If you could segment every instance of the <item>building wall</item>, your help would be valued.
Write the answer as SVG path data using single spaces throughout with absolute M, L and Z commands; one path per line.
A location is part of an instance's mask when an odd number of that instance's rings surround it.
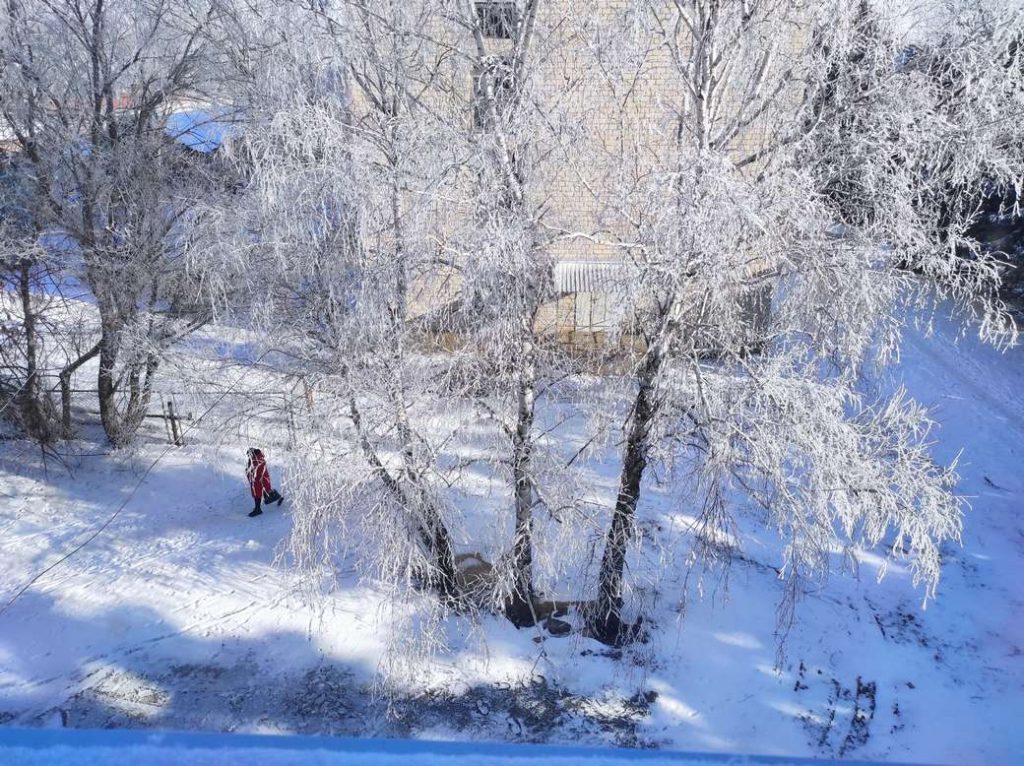
M 550 237 L 547 247 L 555 262 L 627 262 L 629 254 L 614 242 L 630 240 L 631 223 L 641 212 L 643 192 L 654 174 L 671 170 L 679 155 L 680 114 L 686 107 L 684 76 L 668 47 L 650 25 L 650 18 L 638 13 L 636 0 L 553 0 L 543 3 L 531 56 L 536 65 L 526 85 L 529 97 L 561 135 L 558 141 L 543 138 L 544 159 L 527 163 L 526 186 L 531 209 L 543 209 L 543 227 Z M 577 340 L 589 331 L 597 337 L 606 332 L 600 320 L 590 327 L 583 325 L 578 305 L 608 302 L 598 286 L 591 295 L 561 294 L 544 307 L 537 318 L 537 329 Z M 800 95 L 795 85 L 775 95 L 774 105 L 733 136 L 722 150 L 736 160 L 760 149 L 773 135 Z M 760 51 L 770 48 L 775 52 L 766 79 L 770 84 L 788 64 L 788 54 L 805 44 L 808 26 L 796 18 L 780 19 L 774 34 L 765 34 L 735 66 L 750 73 L 760 60 Z M 459 278 L 455 272 L 422 276 L 409 314 L 420 315 L 458 295 Z M 741 87 L 726 90 L 725 107 L 711 124 L 712 132 L 724 130 L 748 101 Z M 473 124 L 473 72 L 466 68 L 464 115 L 467 127 Z M 497 55 L 510 50 L 509 40 L 487 39 L 488 52 Z M 475 47 L 468 34 L 461 44 L 471 53 Z M 762 167 L 754 162 L 746 172 L 757 173 Z M 684 57 L 688 52 L 684 41 L 677 52 Z M 449 216 L 470 212 L 448 210 Z

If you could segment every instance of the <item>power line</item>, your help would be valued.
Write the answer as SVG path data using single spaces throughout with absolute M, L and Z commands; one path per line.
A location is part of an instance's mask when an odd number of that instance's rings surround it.
M 13 604 L 43 577 L 61 565 L 96 539 L 120 514 L 132 499 L 147 477 L 161 460 L 173 449 L 175 445 L 168 445 L 161 452 L 147 467 L 129 494 L 121 503 L 110 517 L 77 546 L 28 580 L 0 610 L 0 616 L 7 612 Z M 205 411 L 189 425 L 182 435 L 186 434 L 201 423 L 206 416 L 225 398 L 230 394 L 245 377 L 243 373 L 227 390 L 223 391 Z

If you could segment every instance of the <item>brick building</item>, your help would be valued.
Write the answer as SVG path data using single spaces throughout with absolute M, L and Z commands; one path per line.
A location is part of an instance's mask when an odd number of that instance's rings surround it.
M 628 251 L 617 243 L 629 240 L 631 221 L 652 174 L 665 171 L 667 157 L 679 157 L 678 142 L 696 140 L 685 133 L 686 116 L 684 66 L 680 59 L 688 54 L 694 37 L 683 31 L 672 41 L 654 23 L 645 4 L 629 0 L 556 0 L 541 4 L 529 63 L 529 96 L 540 113 L 557 122 L 571 150 L 551 150 L 542 162 L 530 164 L 526 184 L 534 206 L 544 208 L 543 226 L 554 265 L 552 298 L 538 314 L 536 328 L 577 346 L 599 343 L 618 318 L 614 286 L 634 274 Z M 775 35 L 762 35 L 744 54 L 746 68 L 720 100 L 724 106 L 705 120 L 710 134 L 719 136 L 713 150 L 745 164 L 746 172 L 760 172 L 755 157 L 799 94 L 795 86 L 759 94 L 743 90 L 755 82 L 783 82 L 779 68 L 787 66 L 787 54 L 806 43 L 808 26 L 798 18 L 778 18 Z M 487 0 L 473 4 L 488 53 L 483 66 L 478 63 L 465 85 L 465 118 L 479 131 L 491 130 L 483 102 L 488 77 L 496 102 L 512 92 L 510 72 L 523 3 L 512 0 Z M 458 293 L 458 277 L 450 274 L 420 280 L 413 314 L 451 298 Z

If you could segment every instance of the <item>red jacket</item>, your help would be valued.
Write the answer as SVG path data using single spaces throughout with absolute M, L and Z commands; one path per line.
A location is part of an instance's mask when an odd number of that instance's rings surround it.
M 251 493 L 254 499 L 259 499 L 271 491 L 271 480 L 264 456 L 261 451 L 255 450 L 253 454 L 249 459 L 246 471 L 246 476 L 249 482 Z

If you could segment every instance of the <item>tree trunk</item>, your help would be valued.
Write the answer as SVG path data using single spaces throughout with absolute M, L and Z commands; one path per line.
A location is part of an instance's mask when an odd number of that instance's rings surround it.
M 151 398 L 153 381 L 159 365 L 159 357 L 153 353 L 148 353 L 144 361 L 130 361 L 121 365 L 124 375 L 118 375 L 118 366 L 121 356 L 121 332 L 126 324 L 116 313 L 116 307 L 98 298 L 99 310 L 101 317 L 101 334 L 99 342 L 99 366 L 97 382 L 100 415 L 105 434 L 112 445 L 119 447 L 129 444 L 143 421 Z M 119 408 L 117 396 L 126 382 L 128 387 L 128 398 L 123 408 Z
M 19 295 L 21 303 L 25 341 L 26 377 L 19 398 L 19 406 L 23 425 L 30 436 L 43 442 L 49 441 L 49 430 L 41 400 L 41 387 L 39 378 L 38 359 L 39 350 L 36 326 L 36 316 L 33 309 L 31 291 L 31 262 L 25 257 L 20 263 L 18 279 Z
M 646 359 L 637 376 L 639 383 L 623 455 L 620 484 L 598 576 L 598 597 L 588 616 L 588 627 L 591 635 L 603 643 L 618 646 L 640 639 L 640 622 L 630 626 L 622 621 L 624 567 L 628 548 L 633 534 L 637 504 L 640 497 L 643 475 L 646 467 L 650 432 L 657 409 L 655 389 L 671 334 L 671 323 L 666 322 L 659 342 L 649 349 Z
M 121 415 L 122 431 L 127 432 L 129 440 L 138 430 L 144 421 L 152 395 L 152 386 L 159 364 L 159 357 L 153 353 L 148 353 L 144 365 L 133 364 L 129 377 L 129 384 L 130 397 Z
M 120 353 L 120 343 L 119 332 L 108 319 L 101 316 L 111 310 L 104 311 L 104 307 L 100 304 L 101 322 L 101 335 L 99 343 L 99 367 L 97 381 L 98 401 L 102 426 L 110 443 L 115 446 L 125 446 L 132 435 L 125 432 L 118 410 L 116 398 L 118 387 L 116 368 Z
M 99 359 L 99 368 L 97 380 L 98 400 L 100 415 L 105 434 L 110 442 L 115 445 L 120 445 L 121 439 L 115 398 L 116 392 L 116 386 L 114 374 L 114 368 L 117 358 L 116 341 L 105 326 L 101 331 Z
M 455 559 L 454 546 L 449 532 L 437 508 L 425 498 L 423 509 L 427 527 L 431 534 L 431 551 L 436 572 L 437 582 L 435 586 L 437 591 L 441 597 L 453 604 L 458 598 L 457 571 Z
M 430 558 L 435 570 L 430 582 L 434 590 L 445 600 L 453 603 L 458 597 L 454 548 L 450 534 L 439 512 L 433 505 L 418 472 L 405 472 L 407 483 L 399 480 L 387 469 L 363 428 L 361 413 L 354 397 L 349 396 L 350 416 L 356 431 L 361 451 L 375 473 L 381 480 L 385 489 L 399 506 L 410 513 L 409 522 Z
M 62 438 L 69 440 L 73 437 L 71 418 L 71 384 L 72 376 L 76 370 L 99 353 L 101 343 L 97 343 L 88 351 L 77 359 L 65 366 L 59 374 L 61 397 L 61 410 Z
M 392 122 L 387 157 L 392 173 L 390 189 L 392 226 L 395 245 L 395 299 L 388 313 L 391 327 L 391 380 L 386 382 L 386 390 L 394 408 L 396 429 L 399 439 L 403 464 L 402 479 L 396 478 L 389 473 L 366 436 L 362 436 L 363 450 L 389 490 L 402 507 L 413 514 L 413 524 L 431 559 L 435 570 L 432 574 L 431 584 L 441 598 L 451 603 L 457 602 L 459 594 L 453 541 L 442 516 L 428 489 L 428 483 L 417 464 L 414 432 L 410 421 L 405 399 L 406 390 L 403 367 L 407 352 L 404 341 L 408 295 L 408 284 L 405 259 L 406 250 L 402 196 L 402 183 L 397 170 L 400 145 L 397 122 Z M 350 402 L 353 413 L 358 412 L 353 398 Z
M 536 360 L 532 341 L 527 341 L 526 352 L 520 361 L 519 380 L 517 395 L 517 424 L 513 437 L 512 474 L 515 509 L 515 528 L 511 559 L 513 574 L 513 591 L 505 607 L 505 612 L 510 621 L 518 627 L 535 625 L 533 574 L 532 520 L 534 495 L 532 477 L 533 428 L 536 387 Z
M 413 448 L 413 436 L 404 403 L 399 397 L 396 403 L 398 430 L 402 443 L 403 469 L 402 473 L 411 490 L 407 490 L 401 481 L 389 476 L 391 492 L 405 508 L 412 510 L 421 536 L 429 553 L 436 571 L 435 589 L 444 598 L 451 600 L 457 598 L 456 568 L 454 548 L 449 531 L 428 490 L 426 481 L 415 463 L 415 454 Z M 374 454 L 377 465 L 383 470 L 383 463 Z

